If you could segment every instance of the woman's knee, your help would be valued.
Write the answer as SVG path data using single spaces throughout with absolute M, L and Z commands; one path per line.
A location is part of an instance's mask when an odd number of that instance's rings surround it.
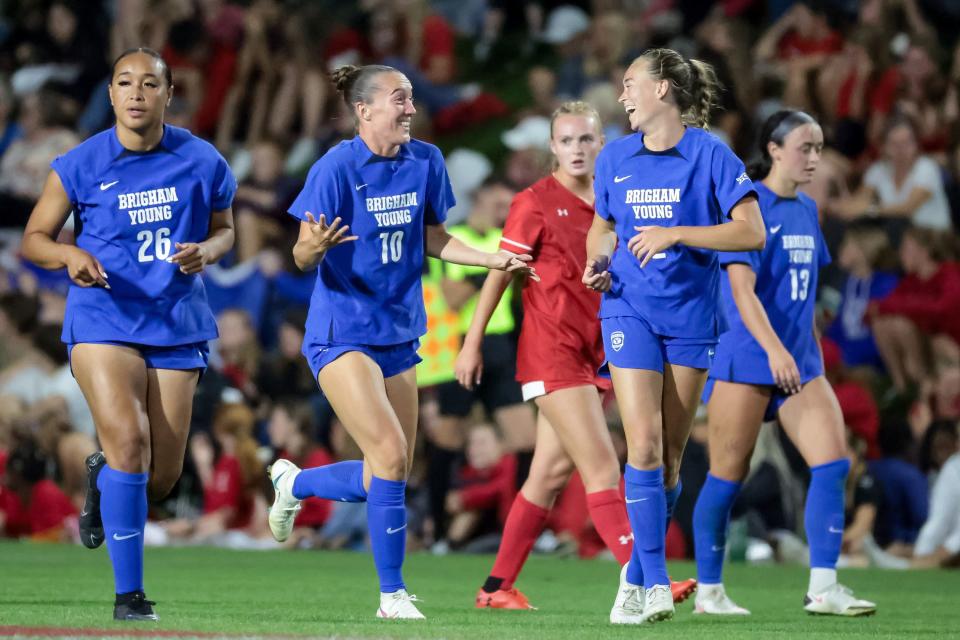
M 663 448 L 662 437 L 659 429 L 648 429 L 628 429 L 627 437 L 628 445 L 628 461 L 632 466 L 642 469 L 652 469 L 663 465 Z
M 183 464 L 183 459 L 181 456 L 178 460 L 154 461 L 151 470 L 148 487 L 149 496 L 151 500 L 161 500 L 167 497 L 177 482 L 182 472 Z
M 401 480 L 406 478 L 408 471 L 408 461 L 407 442 L 401 433 L 383 439 L 370 451 L 365 451 L 364 454 L 369 463 L 373 475 L 388 480 Z
M 150 447 L 149 432 L 145 424 L 138 424 L 138 420 L 99 425 L 98 434 L 108 463 L 111 468 L 127 473 L 142 473 L 148 470 L 148 463 Z

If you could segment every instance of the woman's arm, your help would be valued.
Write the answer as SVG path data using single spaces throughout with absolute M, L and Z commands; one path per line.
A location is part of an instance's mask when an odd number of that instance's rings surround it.
M 609 290 L 612 282 L 609 267 L 611 257 L 616 247 L 617 239 L 614 222 L 595 215 L 587 235 L 586 244 L 587 263 L 581 280 L 588 288 L 598 291 L 605 292 Z
M 21 252 L 24 258 L 45 269 L 54 270 L 66 267 L 72 281 L 80 287 L 102 286 L 108 289 L 107 274 L 97 259 L 78 247 L 57 242 L 56 238 L 71 212 L 72 205 L 59 177 L 55 171 L 51 171 L 46 181 L 41 195 L 31 214 L 25 229 L 21 246 Z
M 505 291 L 510 284 L 512 277 L 509 273 L 502 271 L 490 271 L 481 289 L 476 307 L 468 330 L 463 340 L 463 344 L 455 362 L 455 374 L 458 381 L 467 389 L 472 389 L 475 384 L 480 384 L 482 375 L 483 363 L 481 352 L 482 341 L 488 324 Z
M 206 266 L 217 262 L 232 248 L 235 236 L 232 210 L 228 208 L 220 211 L 215 211 L 211 214 L 210 229 L 207 239 L 198 243 L 175 243 L 176 253 L 168 258 L 169 262 L 179 265 L 182 273 L 189 275 L 202 272 Z
M 539 281 L 534 269 L 527 264 L 532 258 L 529 254 L 518 255 L 507 251 L 501 250 L 496 253 L 489 253 L 472 248 L 449 234 L 442 224 L 435 225 L 425 225 L 425 243 L 427 255 L 438 258 L 447 262 L 469 266 L 480 266 L 488 269 L 509 272 L 516 272 L 526 275 L 530 275 L 534 280 Z
M 642 268 L 657 254 L 676 244 L 681 244 L 692 247 L 722 251 L 744 251 L 761 250 L 765 246 L 766 232 L 756 197 L 749 196 L 740 200 L 731 210 L 731 222 L 708 226 L 683 226 L 667 227 L 655 225 L 634 227 L 639 233 L 629 240 L 628 248 L 641 262 Z
M 872 210 L 868 208 L 867 213 L 874 213 L 878 216 L 882 217 L 901 218 L 911 218 L 921 206 L 925 204 L 933 195 L 929 190 L 922 187 L 914 187 L 910 192 L 907 198 L 901 202 L 884 205 Z
M 755 293 L 756 275 L 747 264 L 733 263 L 726 267 L 735 303 L 743 321 L 748 330 L 761 346 L 767 355 L 772 375 L 776 384 L 788 393 L 797 393 L 800 389 L 801 381 L 799 371 L 794 359 L 776 334 L 762 305 Z
M 866 536 L 872 532 L 874 523 L 876 518 L 877 508 L 875 504 L 861 504 L 855 511 L 853 520 L 843 533 L 842 546 L 846 553 L 859 553 L 862 549 L 863 541 Z

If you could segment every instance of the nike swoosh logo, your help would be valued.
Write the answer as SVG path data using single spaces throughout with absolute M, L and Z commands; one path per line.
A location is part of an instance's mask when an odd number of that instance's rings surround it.
M 386 531 L 388 535 L 389 534 L 393 534 L 398 532 L 404 529 L 406 529 L 407 525 L 408 524 L 404 524 L 404 525 L 398 528 L 394 529 L 388 527 Z
M 777 233 L 781 228 L 782 224 L 781 225 L 777 225 L 769 228 L 770 233 L 773 234 Z
M 105 191 L 119 182 L 120 181 L 116 180 L 115 181 L 108 183 L 100 183 L 99 187 L 101 191 Z
M 625 176 L 619 177 L 621 176 L 615 176 L 614 178 L 614 182 L 618 184 L 626 180 L 631 177 L 632 177 L 632 174 L 630 174 Z
M 89 515 L 90 512 L 86 511 L 81 511 L 79 515 L 80 517 L 84 517 L 88 515 Z
M 716 552 L 724 551 L 724 546 L 712 545 L 711 547 L 711 551 Z
M 629 499 L 625 499 L 626 504 L 631 504 L 641 502 L 650 499 L 647 497 L 644 498 L 635 499 L 633 500 Z
M 368 183 L 367 183 L 360 185 L 356 185 L 355 189 L 358 191 L 367 186 L 368 186 Z
M 120 536 L 116 533 L 113 534 L 113 539 L 117 541 L 121 541 L 129 539 L 140 535 L 140 532 L 134 532 L 134 533 L 122 536 Z
M 828 527 L 828 532 L 836 534 L 842 534 L 845 532 L 841 529 L 837 529 L 837 528 L 830 526 L 832 527 Z

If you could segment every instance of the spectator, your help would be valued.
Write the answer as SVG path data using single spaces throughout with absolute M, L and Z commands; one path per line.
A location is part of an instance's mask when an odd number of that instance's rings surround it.
M 35 540 L 58 542 L 70 540 L 74 535 L 70 530 L 75 528 L 77 511 L 68 498 L 52 480 L 47 477 L 47 460 L 35 442 L 29 438 L 24 438 L 11 452 L 7 460 L 3 482 L 0 486 L 0 537 L 30 537 Z
M 238 232 L 237 236 L 237 261 L 242 262 L 254 257 L 263 249 L 269 247 L 286 251 L 296 240 L 297 229 L 294 219 L 285 212 L 301 187 L 300 182 L 283 174 L 284 153 L 280 143 L 268 140 L 263 140 L 253 145 L 251 152 L 252 174 L 240 184 L 233 204 Z
M 915 450 L 913 437 L 909 426 L 902 421 L 893 420 L 884 425 L 879 438 L 882 458 L 868 462 L 868 469 L 876 480 L 881 493 L 881 498 L 873 531 L 873 537 L 880 546 L 898 555 L 913 545 L 920 530 L 927 518 L 929 486 L 927 479 L 917 466 L 909 461 Z
M 847 478 L 845 501 L 845 523 L 841 550 L 848 566 L 868 566 L 864 543 L 873 530 L 881 500 L 880 488 L 868 468 L 863 456 L 866 451 L 866 443 L 853 436 L 849 446 L 851 465 L 850 473 Z

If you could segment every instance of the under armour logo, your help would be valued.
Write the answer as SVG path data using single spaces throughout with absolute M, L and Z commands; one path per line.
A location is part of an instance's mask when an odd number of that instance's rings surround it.
M 566 217 L 570 215 L 567 209 L 562 209 L 558 208 L 557 210 L 558 216 L 562 217 Z
M 622 535 L 618 538 L 620 545 L 624 546 L 628 545 L 634 538 L 632 532 L 627 535 Z

